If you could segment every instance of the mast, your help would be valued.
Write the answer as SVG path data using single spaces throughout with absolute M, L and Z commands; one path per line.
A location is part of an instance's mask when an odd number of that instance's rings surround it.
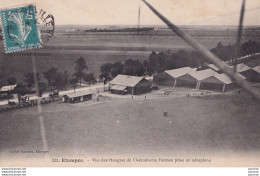
M 139 1 L 139 5 L 138 16 L 138 23 L 137 30 L 137 34 L 139 34 L 140 20 L 140 3 Z

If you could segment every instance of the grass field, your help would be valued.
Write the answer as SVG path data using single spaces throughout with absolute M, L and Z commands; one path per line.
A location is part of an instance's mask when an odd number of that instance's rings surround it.
M 171 96 L 161 97 L 149 99 L 149 94 L 147 94 L 148 99 L 130 99 L 110 98 L 97 101 L 94 99 L 88 102 L 73 104 L 65 104 L 55 103 L 43 106 L 43 116 L 45 120 L 46 135 L 51 156 L 62 156 L 66 155 L 87 156 L 90 154 L 95 155 L 144 155 L 175 154 L 179 153 L 192 154 L 208 154 L 213 155 L 219 153 L 227 155 L 233 154 L 238 155 L 246 155 L 252 152 L 259 152 L 260 116 L 259 102 L 242 94 L 231 94 L 215 96 L 210 98 L 191 98 Z M 0 113 L 0 156 L 17 157 L 20 155 L 10 153 L 10 150 L 42 150 L 42 145 L 37 112 L 37 107 L 33 107 L 4 113 Z M 163 116 L 163 112 L 168 112 L 168 117 Z M 29 154 L 29 157 L 39 157 L 35 155 Z

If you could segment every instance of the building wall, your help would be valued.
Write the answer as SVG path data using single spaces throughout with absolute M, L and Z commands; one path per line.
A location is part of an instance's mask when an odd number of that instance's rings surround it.
M 207 82 L 201 82 L 200 87 L 201 90 L 210 90 L 222 92 L 224 84 L 211 83 Z
M 144 78 L 138 83 L 138 84 L 133 87 L 133 88 L 129 86 L 126 88 L 127 92 L 123 92 L 118 90 L 114 90 L 110 89 L 111 93 L 123 95 L 127 93 L 128 94 L 132 94 L 137 95 L 149 92 L 151 91 L 151 87 L 152 83 Z M 110 88 L 111 87 L 115 84 L 110 84 Z
M 75 103 L 83 101 L 87 101 L 92 99 L 92 94 L 88 94 L 90 95 L 85 95 L 77 97 L 71 98 L 65 95 L 66 96 L 63 96 L 65 104 L 66 103 Z
M 174 86 L 179 87 L 183 87 L 196 88 L 197 82 L 197 80 L 189 75 L 190 74 L 187 74 L 182 76 L 178 78 L 177 77 L 176 85 Z
M 223 82 L 222 82 L 214 77 L 215 76 L 211 76 L 211 77 L 205 79 L 200 82 L 204 82 L 209 83 L 222 84 L 223 86 Z
M 220 81 L 214 77 L 212 75 L 212 77 L 202 80 L 200 84 L 200 89 L 203 90 L 211 90 L 218 91 L 222 92 L 224 84 L 224 83 Z
M 127 87 L 127 92 L 128 94 L 132 94 L 132 87 Z
M 225 91 L 228 91 L 233 90 L 239 87 L 236 83 L 232 83 L 225 86 Z
M 159 73 L 153 76 L 153 83 L 158 84 L 156 85 L 169 86 L 174 86 L 174 83 L 175 79 L 168 74 L 164 72 L 165 73 Z
M 83 101 L 87 101 L 92 99 L 92 94 L 88 94 L 90 95 L 84 95 L 83 97 Z
M 118 90 L 110 89 L 112 94 L 116 94 L 123 95 L 127 94 L 127 92 L 120 90 Z
M 142 79 L 134 88 L 134 94 L 137 95 L 149 92 L 151 91 L 151 87 L 152 83 L 149 81 L 145 79 Z
M 134 95 L 138 95 L 150 92 L 151 90 L 150 86 L 144 86 L 140 87 L 135 87 L 134 90 Z
M 246 71 L 239 73 L 242 75 L 245 77 L 246 77 L 247 80 L 251 82 L 260 82 L 260 74 L 257 72 L 251 69 L 250 70 L 246 70 Z

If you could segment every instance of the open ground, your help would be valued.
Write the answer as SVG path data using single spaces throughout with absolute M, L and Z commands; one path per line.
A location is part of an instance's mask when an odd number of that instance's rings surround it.
M 66 156 L 111 155 L 173 155 L 183 153 L 186 155 L 195 155 L 202 156 L 206 154 L 213 156 L 220 153 L 224 156 L 234 155 L 241 156 L 246 156 L 252 153 L 259 154 L 259 139 L 260 129 L 259 102 L 255 100 L 243 92 L 239 94 L 236 92 L 225 94 L 220 94 L 205 98 L 193 97 L 185 97 L 187 90 L 178 90 L 167 96 L 157 91 L 145 95 L 122 98 L 119 96 L 102 96 L 98 102 L 96 98 L 90 101 L 76 104 L 54 103 L 47 105 L 43 105 L 43 116 L 45 121 L 45 125 L 47 140 L 51 157 Z M 32 107 L 15 111 L 11 111 L 0 114 L 0 139 L 0 156 L 9 158 L 24 157 L 36 158 L 40 155 L 32 154 L 14 154 L 9 151 L 16 150 L 42 150 L 42 143 L 40 131 L 37 107 Z M 163 114 L 167 111 L 167 117 Z

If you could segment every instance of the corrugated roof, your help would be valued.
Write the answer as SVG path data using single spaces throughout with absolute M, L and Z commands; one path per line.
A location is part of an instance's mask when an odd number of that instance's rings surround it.
M 217 66 L 213 64 L 210 64 L 207 66 L 216 71 L 218 71 L 220 70 Z
M 257 66 L 253 68 L 253 70 L 259 73 L 260 73 L 260 66 Z
M 189 67 L 184 67 L 182 68 L 181 68 L 170 70 L 165 71 L 165 72 L 174 78 L 177 78 L 189 73 L 194 72 L 194 70 Z
M 239 63 L 241 64 L 237 64 L 237 66 L 236 70 L 238 73 L 246 71 L 252 69 L 243 63 Z M 233 66 L 228 66 L 233 69 L 234 66 L 232 65 Z
M 234 82 L 227 74 L 223 73 L 221 74 L 214 74 L 214 78 L 215 77 L 219 80 L 226 84 L 229 84 Z M 240 74 L 239 75 L 241 79 L 247 79 L 245 77 Z
M 117 90 L 121 90 L 122 91 L 126 89 L 126 86 L 116 85 L 113 86 L 109 89 Z
M 126 75 L 122 75 L 120 74 L 116 76 L 110 83 L 111 84 L 120 85 L 122 86 L 133 87 L 139 83 L 142 79 L 145 79 L 142 77 L 132 76 Z
M 188 73 L 193 77 L 199 81 L 203 80 L 204 79 L 208 78 L 214 75 L 214 74 L 218 74 L 218 73 L 211 69 L 205 69 L 207 70 L 196 71 Z
M 228 76 L 224 73 L 220 74 L 216 74 L 213 76 L 222 82 L 226 84 L 231 84 L 233 82 L 230 78 L 229 76 Z
M 67 96 L 71 98 L 80 97 L 80 96 L 89 95 L 93 93 L 89 91 L 81 91 L 79 92 L 78 92 L 66 94 L 63 96 Z

